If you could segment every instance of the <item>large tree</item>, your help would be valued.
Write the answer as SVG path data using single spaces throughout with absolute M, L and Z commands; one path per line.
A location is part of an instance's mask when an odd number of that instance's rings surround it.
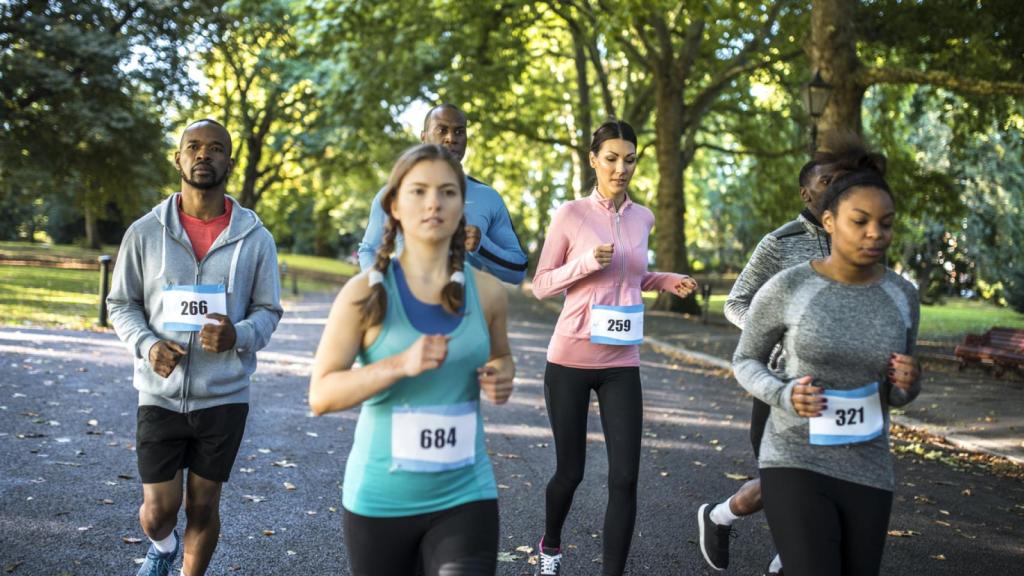
M 1002 101 L 1004 110 L 1007 96 L 1024 97 L 1024 13 L 1018 0 L 931 0 L 927 2 L 903 2 L 896 0 L 813 0 L 810 42 L 808 48 L 812 68 L 820 70 L 823 78 L 833 86 L 831 99 L 819 123 L 820 131 L 827 140 L 830 132 L 841 131 L 863 132 L 862 107 L 866 90 L 879 85 L 928 85 L 958 93 L 978 105 L 975 111 L 988 109 Z M 983 120 L 980 127 L 986 129 L 991 126 Z
M 69 201 L 84 216 L 86 240 L 92 247 L 100 244 L 98 221 L 106 218 L 112 205 L 129 218 L 140 210 L 140 203 L 152 196 L 166 177 L 166 171 L 152 166 L 166 166 L 162 116 L 191 87 L 179 51 L 209 6 L 200 9 L 193 2 L 124 1 L 90 2 L 19 0 L 0 4 L 0 134 L 0 174 L 6 184 L 38 186 L 32 193 L 58 205 Z M 68 191 L 68 200 L 57 191 Z

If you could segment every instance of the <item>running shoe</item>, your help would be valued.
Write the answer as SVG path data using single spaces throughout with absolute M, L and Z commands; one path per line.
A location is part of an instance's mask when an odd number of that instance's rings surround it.
M 698 517 L 700 536 L 700 547 L 704 558 L 709 566 L 715 570 L 720 571 L 727 569 L 729 561 L 729 546 L 732 533 L 732 527 L 728 525 L 718 525 L 711 520 L 710 514 L 715 505 L 705 503 L 698 509 Z
M 559 576 L 561 572 L 561 567 L 562 555 L 559 548 L 553 549 L 544 547 L 542 538 L 538 545 L 538 560 L 537 569 L 534 576 Z
M 181 546 L 181 542 L 176 530 L 174 530 L 175 540 L 176 542 L 174 551 L 167 553 L 161 553 L 152 543 L 147 553 L 145 560 L 137 572 L 137 576 L 168 576 L 172 568 Z
M 773 559 L 765 570 L 763 576 L 784 576 L 784 569 L 780 564 L 778 571 L 772 571 L 772 566 L 775 562 L 775 559 Z M 778 555 L 775 556 L 778 558 Z

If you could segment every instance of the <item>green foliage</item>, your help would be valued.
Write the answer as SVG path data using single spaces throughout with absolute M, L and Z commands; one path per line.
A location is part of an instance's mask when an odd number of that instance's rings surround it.
M 193 3 L 141 2 L 44 2 L 21 0 L 0 5 L 0 101 L 0 188 L 5 188 L 5 198 L 12 198 L 15 188 L 44 199 L 49 204 L 68 204 L 87 216 L 87 221 L 96 223 L 111 204 L 125 216 L 137 214 L 155 198 L 155 192 L 167 175 L 161 114 L 175 98 L 188 91 L 189 81 L 181 72 L 180 49 L 201 8 Z M 97 242 L 95 226 L 86 232 Z

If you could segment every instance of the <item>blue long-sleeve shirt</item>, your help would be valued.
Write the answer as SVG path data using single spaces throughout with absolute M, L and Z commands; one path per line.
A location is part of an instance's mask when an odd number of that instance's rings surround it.
M 465 215 L 467 224 L 475 226 L 481 230 L 481 241 L 476 251 L 467 252 L 467 258 L 474 267 L 485 271 L 508 283 L 518 284 L 523 281 L 527 268 L 527 257 L 514 230 L 510 216 L 502 198 L 492 187 L 467 176 Z M 381 199 L 385 191 L 382 187 L 373 200 L 366 230 L 358 249 L 359 266 L 363 271 L 372 266 L 382 240 L 386 215 L 381 205 Z M 400 234 L 396 242 L 396 250 L 400 250 L 402 240 Z

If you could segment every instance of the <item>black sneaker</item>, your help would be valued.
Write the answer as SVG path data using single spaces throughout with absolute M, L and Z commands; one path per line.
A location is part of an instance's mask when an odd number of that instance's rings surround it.
M 698 509 L 698 517 L 700 536 L 700 547 L 704 558 L 710 567 L 718 571 L 726 570 L 729 562 L 729 547 L 732 528 L 728 525 L 718 525 L 711 520 L 710 513 L 714 505 L 705 503 Z
M 778 571 L 773 572 L 771 569 L 772 564 L 774 563 L 775 559 L 773 559 L 766 568 L 763 576 L 784 576 L 784 572 L 783 567 L 779 567 Z M 778 558 L 778 555 L 775 556 Z

